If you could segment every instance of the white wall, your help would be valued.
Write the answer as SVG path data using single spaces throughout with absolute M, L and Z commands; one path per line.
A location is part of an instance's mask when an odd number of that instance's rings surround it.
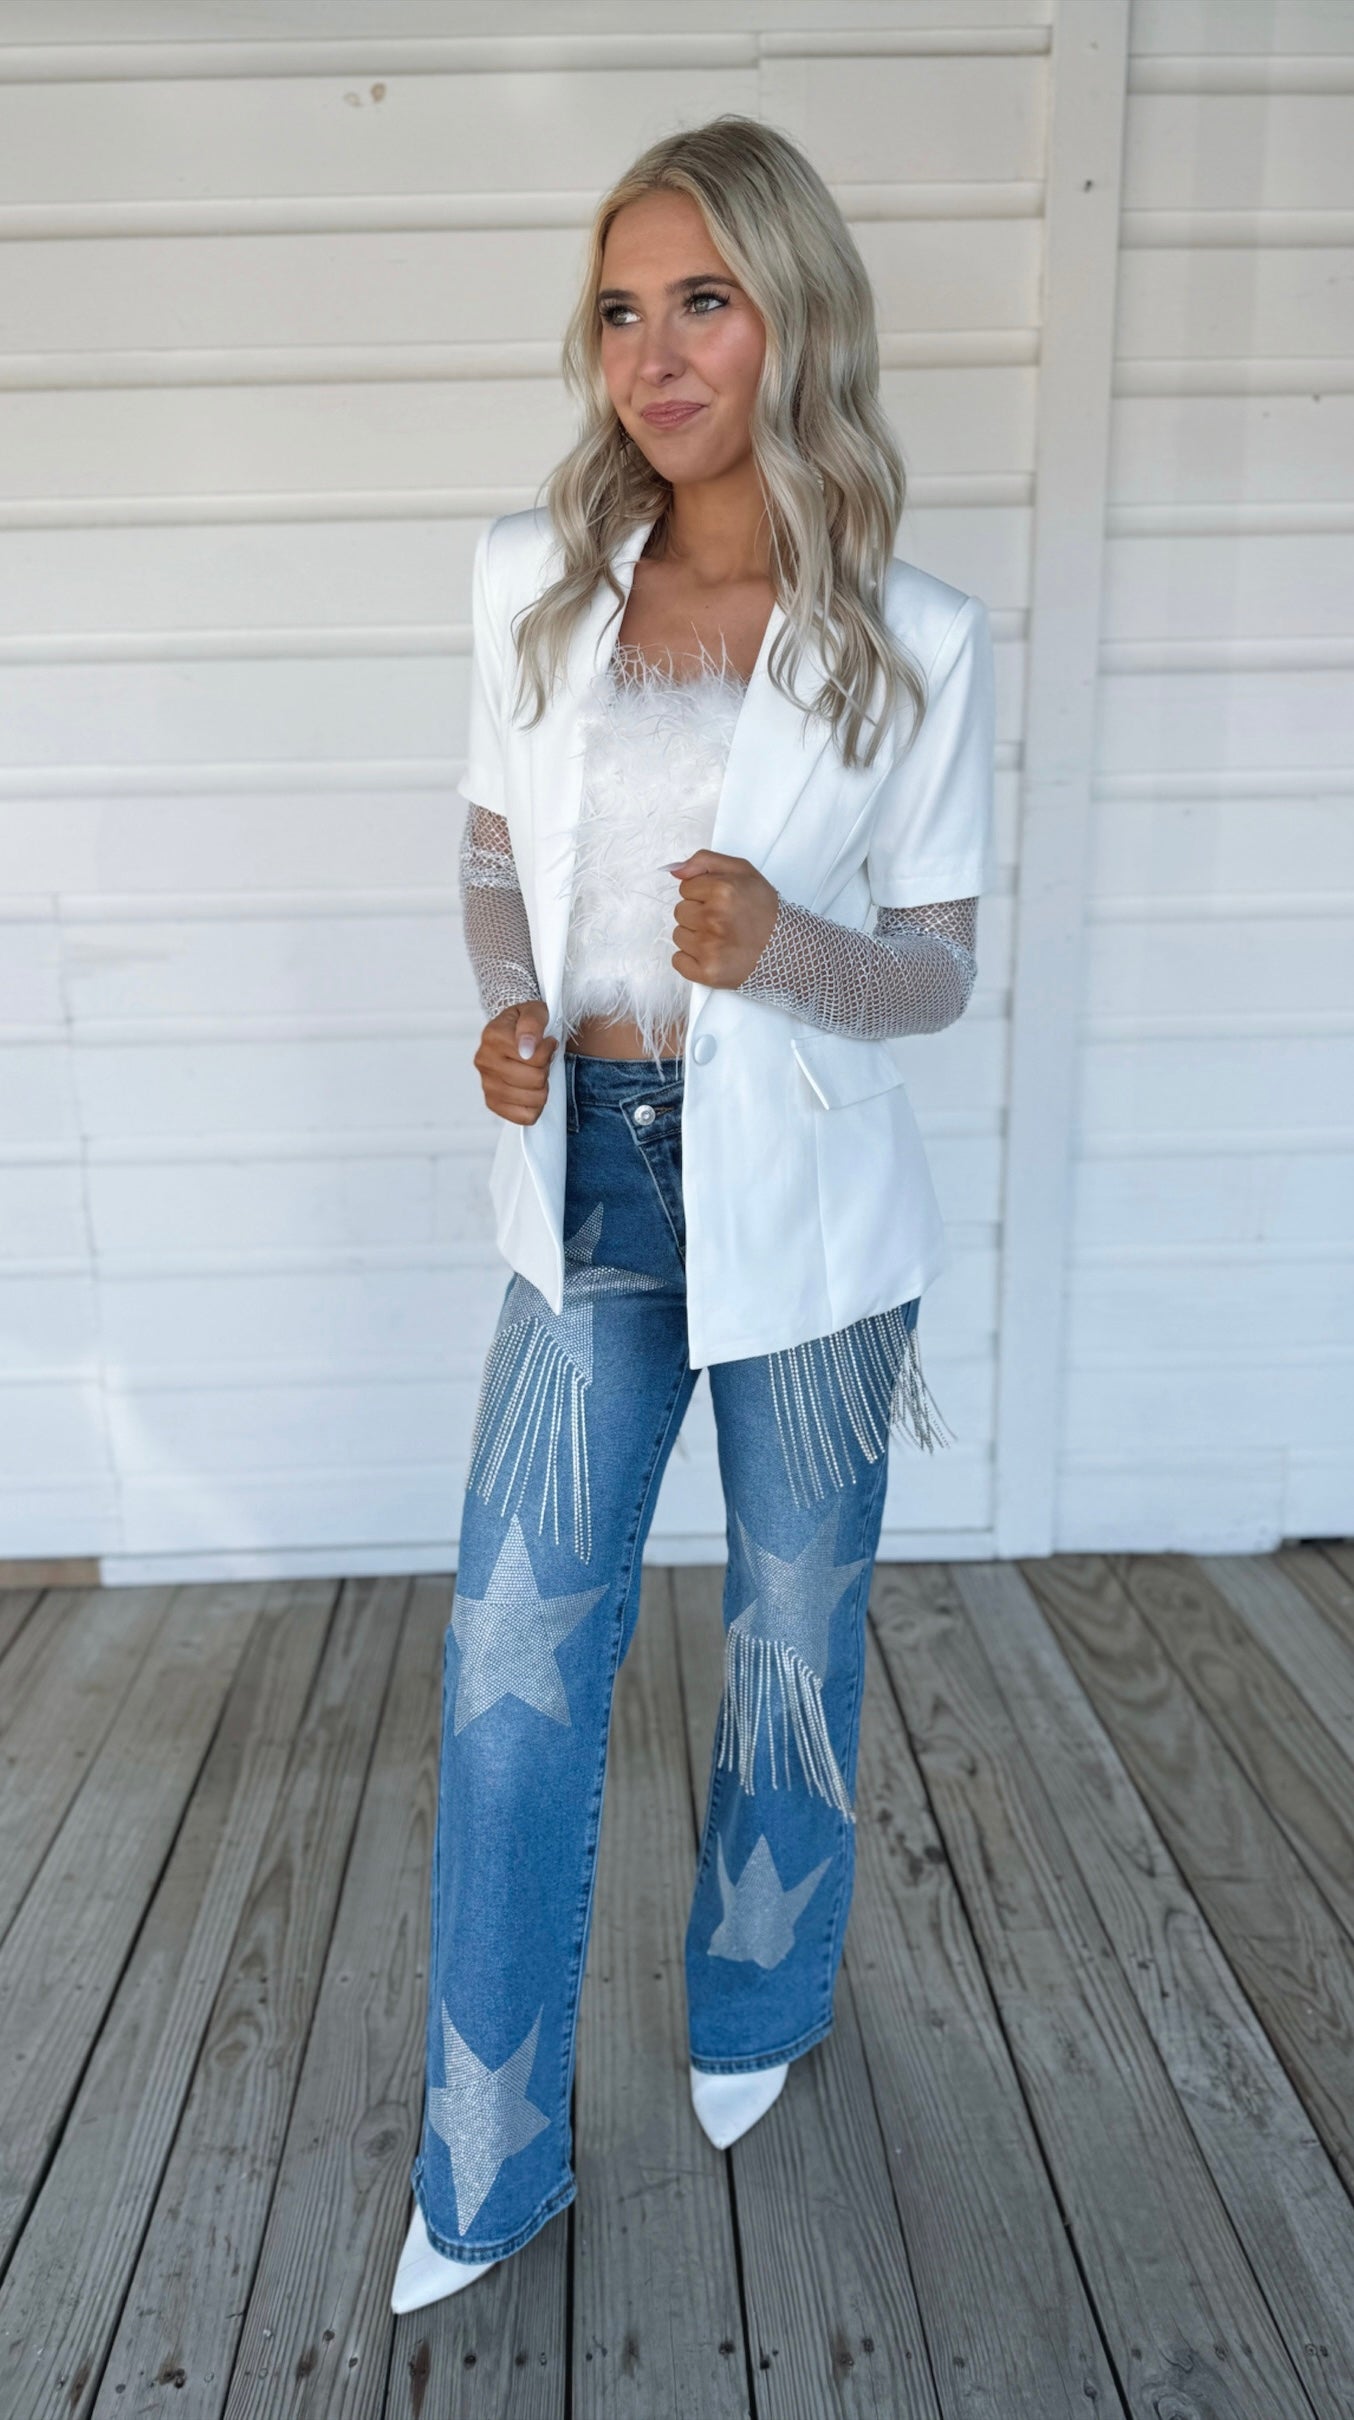
M 979 995 L 958 1027 L 905 1046 L 955 1257 L 922 1306 L 926 1368 L 959 1442 L 934 1457 L 896 1449 L 882 1551 L 959 1556 L 1119 1544 L 1264 1545 L 1290 1530 L 1349 1529 L 1354 1511 L 1349 763 L 1349 337 L 1344 323 L 1354 16 L 1342 6 L 1140 0 L 1127 25 L 1121 0 L 962 0 L 732 0 L 399 2 L 378 40 L 357 1 L 0 0 L 0 1555 L 100 1553 L 110 1579 L 446 1565 L 453 1555 L 475 1388 L 502 1282 L 484 1186 L 494 1131 L 469 1060 L 479 1022 L 455 897 L 470 551 L 486 516 L 531 501 L 570 426 L 553 364 L 595 193 L 652 135 L 733 106 L 804 139 L 850 215 L 879 293 L 887 389 L 912 474 L 900 550 L 989 600 L 999 647 L 1001 888 L 981 902 Z M 658 1502 L 650 1558 L 720 1555 L 723 1518 L 703 1379 Z

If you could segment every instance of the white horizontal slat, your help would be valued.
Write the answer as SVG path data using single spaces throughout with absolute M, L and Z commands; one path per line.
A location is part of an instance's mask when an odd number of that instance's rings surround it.
M 1081 1135 L 1086 1149 L 1108 1148 L 1108 1138 L 1138 1133 L 1225 1137 L 1229 1129 L 1262 1130 L 1278 1139 L 1322 1131 L 1354 1095 L 1354 1037 L 1213 1041 L 1190 1045 L 1172 1041 L 1089 1042 L 1083 1049 Z
M 1173 1270 L 1156 1255 L 1071 1270 L 1068 1296 L 1075 1309 L 1069 1365 L 1130 1349 L 1138 1365 L 1183 1354 L 1214 1353 L 1231 1367 L 1238 1387 L 1260 1382 L 1256 1374 L 1271 1343 L 1277 1351 L 1336 1347 L 1354 1357 L 1354 1253 L 1348 1245 L 1309 1257 L 1199 1253 Z M 1170 1370 L 1158 1366 L 1163 1389 L 1171 1384 Z
M 130 1019 L 143 1029 L 204 1018 L 239 1022 L 242 1030 L 259 1017 L 335 1018 L 346 1021 L 472 1012 L 477 1000 L 457 917 L 448 911 L 438 915 L 329 914 L 314 919 L 261 916 L 145 923 L 68 921 L 63 940 L 72 1030 Z
M 1061 1466 L 1056 1515 L 1056 1551 L 1065 1553 L 1131 1551 L 1147 1553 L 1261 1553 L 1273 1550 L 1286 1535 L 1285 1455 L 1281 1448 L 1243 1453 L 1202 1444 L 1191 1454 L 1158 1459 L 1148 1445 L 1110 1459 L 1066 1453 Z
M 802 136 L 823 176 L 860 182 L 896 177 L 901 159 L 910 178 L 922 180 L 956 176 L 1036 180 L 1043 174 L 1046 61 L 1040 56 L 987 58 L 843 57 L 816 57 L 805 70 Z
M 1102 636 L 1109 642 L 1170 632 L 1174 638 L 1266 639 L 1281 634 L 1288 638 L 1345 638 L 1354 628 L 1354 552 L 1346 532 L 1310 532 L 1273 535 L 1251 534 L 1239 545 L 1236 534 L 1200 536 L 1166 532 L 1112 537 L 1107 544 Z
M 75 765 L 139 767 L 160 763 L 202 767 L 294 758 L 448 759 L 461 742 L 469 668 L 466 657 L 362 658 L 351 659 L 0 667 L 0 760 L 18 768 Z
M 466 75 L 295 76 L 0 84 L 0 199 L 27 202 L 275 194 L 440 192 L 453 162 L 457 186 L 485 193 L 529 187 L 599 187 L 622 170 L 635 151 L 674 123 L 696 124 L 724 109 L 756 109 L 755 67 L 744 46 L 742 64 L 683 68 L 668 55 L 645 67 Z M 933 76 L 950 63 L 926 62 L 917 65 Z
M 1099 902 L 1117 897 L 1177 899 L 1202 907 L 1211 898 L 1255 901 L 1266 907 L 1278 896 L 1342 897 L 1354 892 L 1354 774 L 1346 794 L 1282 797 L 1173 797 L 1162 778 L 1163 796 L 1141 800 L 1120 798 L 1099 802 L 1093 825 L 1092 896 Z
M 1239 1453 L 1322 1450 L 1341 1434 L 1354 1375 L 1354 1348 L 1341 1358 L 1272 1360 L 1263 1335 L 1252 1332 L 1252 1348 L 1243 1365 L 1223 1359 L 1198 1367 L 1072 1365 L 1067 1372 L 1066 1426 L 1079 1454 L 1121 1451 L 1126 1434 L 1150 1439 L 1154 1454 L 1178 1452 L 1187 1460 L 1200 1443 L 1225 1437 Z
M 179 643 L 202 631 L 248 636 L 301 629 L 380 629 L 387 634 L 453 626 L 468 636 L 471 555 L 485 515 L 452 519 L 244 525 L 222 528 L 95 528 L 13 531 L 3 542 L 8 577 L 0 591 L 0 634 L 166 633 Z M 1021 602 L 1027 581 L 1028 513 L 1020 509 L 974 508 L 962 511 L 909 504 L 894 550 L 957 585 L 1004 604 Z
M 494 55 L 509 49 L 558 61 L 586 51 L 591 43 L 672 37 L 674 16 L 663 0 L 589 0 L 587 35 L 560 31 L 557 0 L 487 0 L 458 0 L 455 37 L 448 38 L 445 0 L 401 0 L 399 36 L 371 34 L 371 9 L 360 0 L 326 0 L 323 32 L 318 34 L 311 8 L 295 3 L 270 7 L 266 36 L 242 37 L 238 9 L 227 0 L 119 0 L 114 36 L 105 0 L 8 0 L 6 36 L 26 75 L 60 78 L 74 72 L 181 74 L 183 57 L 162 58 L 164 47 L 189 44 L 202 73 L 230 74 L 248 56 L 259 73 L 292 73 L 322 58 L 350 72 L 379 69 L 392 55 L 421 66 L 466 61 L 466 40 Z M 967 4 L 938 27 L 934 0 L 858 0 L 853 26 L 880 35 L 881 47 L 954 48 L 1047 46 L 1048 0 L 983 0 L 980 14 Z M 773 29 L 761 35 L 768 47 L 823 44 L 822 0 L 776 0 Z M 729 35 L 726 0 L 686 0 L 680 22 L 683 33 Z M 753 9 L 738 21 L 750 30 L 760 29 L 765 11 Z
M 0 245 L 0 360 L 49 354 L 83 356 L 162 351 L 166 377 L 180 376 L 180 357 L 202 351 L 345 348 L 351 353 L 437 347 L 476 349 L 558 346 L 582 269 L 579 228 L 533 229 L 473 228 L 458 230 L 146 235 L 24 242 L 13 232 Z M 917 218 L 898 224 L 862 223 L 856 236 L 876 289 L 883 337 L 914 332 L 1029 330 L 1037 327 L 1040 231 L 1037 221 Z M 333 378 L 320 361 L 315 375 Z
M 1226 919 L 1153 923 L 1146 920 L 1096 927 L 1088 949 L 1085 1005 L 1088 1016 L 1199 1017 L 1203 1022 L 1237 1012 L 1262 1022 L 1269 1013 L 1299 1017 L 1306 1011 L 1346 1012 L 1354 1029 L 1354 895 L 1351 891 L 1345 916 L 1296 919 L 1257 917 L 1247 928 L 1244 948 L 1238 946 L 1236 927 Z
M 78 765 L 109 767 L 164 764 L 202 767 L 323 759 L 450 760 L 463 734 L 470 659 L 464 654 L 363 655 L 358 633 L 351 656 L 37 665 L 0 669 L 0 761 L 15 770 Z M 999 648 L 1000 719 L 1018 709 L 1019 649 Z
M 1283 502 L 1350 502 L 1349 462 L 1354 456 L 1354 396 L 1333 393 L 1317 401 L 1311 395 L 1119 397 L 1112 413 L 1109 474 L 1113 504 L 1237 504 L 1254 498 L 1272 507 Z
M 63 1163 L 7 1164 L 0 1159 L 0 1265 L 51 1258 L 69 1263 L 82 1258 L 88 1243 L 85 1192 L 80 1164 L 73 1155 Z
M 1354 686 L 1346 670 L 1257 672 L 1243 666 L 1234 672 L 1127 675 L 1106 672 L 1100 681 L 1096 764 L 1098 774 L 1157 772 L 1167 787 L 1172 773 L 1235 766 L 1262 773 L 1266 768 L 1354 770 Z
M 1123 254 L 1117 298 L 1117 349 L 1121 360 L 1150 359 L 1205 361 L 1218 355 L 1258 365 L 1287 356 L 1335 356 L 1345 360 L 1354 349 L 1354 305 L 1350 300 L 1350 252 L 1323 248 L 1315 271 L 1311 252 L 1285 249 L 1276 234 L 1275 244 L 1231 249 L 1129 249 Z
M 1349 1454 L 1343 1439 L 1319 1453 L 1296 1450 L 1287 1455 L 1285 1501 L 1282 1529 L 1285 1538 L 1348 1536 L 1350 1527 Z M 1347 1410 L 1342 1428 L 1347 1439 L 1348 1421 Z
M 1354 162 L 1347 139 L 1348 91 L 1288 93 L 1262 90 L 1250 93 L 1136 91 L 1131 99 L 1126 128 L 1124 199 L 1127 209 L 1316 209 L 1354 206 Z M 1247 263 L 1253 274 L 1261 263 Z
M 166 633 L 180 640 L 198 631 L 234 632 L 240 639 L 298 628 L 321 630 L 469 625 L 470 561 L 483 518 L 343 523 L 277 527 L 50 530 L 11 533 L 3 542 L 8 575 L 0 594 L 0 632 L 17 634 Z
M 439 1035 L 412 1027 L 387 1038 L 268 1038 L 87 1046 L 80 1080 L 83 1130 L 91 1139 L 197 1132 L 219 1136 L 309 1135 L 338 1140 L 345 1132 L 429 1128 L 489 1118 L 470 1059 L 469 1033 Z M 994 1108 L 1001 1100 L 1003 1038 L 997 1022 L 965 1019 L 940 1034 L 911 1037 L 899 1049 L 912 1102 L 920 1114 L 961 1105 L 972 1111 Z M 7 1060 L 20 1054 L 0 1051 L 0 1080 Z
M 72 894 L 84 913 L 107 892 L 115 913 L 119 899 L 152 901 L 159 895 L 192 892 L 203 902 L 214 893 L 237 898 L 248 885 L 283 893 L 309 893 L 318 904 L 328 895 L 400 891 L 411 896 L 452 884 L 465 806 L 454 786 L 461 759 L 447 765 L 435 784 L 416 789 L 345 786 L 335 774 L 292 792 L 260 781 L 250 792 L 200 791 L 188 776 L 169 796 L 103 794 L 35 799 L 16 784 L 13 797 L 0 797 L 0 864 L 15 895 L 58 890 Z M 199 779 L 211 783 L 215 769 L 207 768 Z M 109 883 L 110 851 L 116 880 Z
M 1342 0 L 1135 0 L 1131 23 L 1131 48 L 1136 60 L 1150 55 L 1168 64 L 1182 53 L 1225 65 L 1231 54 L 1252 54 L 1265 63 L 1271 58 L 1281 65 L 1287 54 L 1300 61 L 1305 54 L 1354 54 L 1354 23 Z
M 1158 1247 L 1247 1245 L 1280 1251 L 1289 1246 L 1332 1245 L 1354 1234 L 1354 1152 L 1303 1153 L 1279 1144 L 1268 1154 L 1217 1157 L 1201 1151 L 1171 1159 L 1081 1160 L 1074 1172 L 1077 1244 L 1083 1252 L 1129 1251 L 1148 1237 Z
M 436 487 L 452 466 L 472 464 L 486 486 L 542 478 L 571 440 L 574 418 L 556 381 L 503 381 L 326 386 L 320 410 L 311 390 L 281 387 L 0 394 L 0 492 L 14 499 L 213 494 Z M 890 370 L 881 382 L 886 407 L 909 437 L 909 454 L 940 474 L 978 468 L 1029 469 L 1034 389 L 1031 369 Z

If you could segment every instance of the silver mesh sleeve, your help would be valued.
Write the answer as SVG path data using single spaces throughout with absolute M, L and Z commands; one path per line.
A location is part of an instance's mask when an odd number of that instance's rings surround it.
M 506 1008 L 542 997 L 533 958 L 530 929 L 505 818 L 472 802 L 467 813 L 459 851 L 459 869 L 463 931 L 486 1021 Z
M 781 896 L 773 928 L 752 970 L 736 988 L 740 994 L 787 1010 L 827 1032 L 877 1039 L 939 1030 L 960 1018 L 970 999 L 976 975 L 976 897 L 905 907 L 877 906 L 874 930 L 864 932 L 819 915 Z

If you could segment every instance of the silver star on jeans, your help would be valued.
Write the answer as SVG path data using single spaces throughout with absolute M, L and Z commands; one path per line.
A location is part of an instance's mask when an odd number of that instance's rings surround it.
M 429 2088 L 428 2105 L 430 2127 L 448 2147 L 456 2198 L 458 2232 L 463 2236 L 473 2222 L 505 2161 L 530 2143 L 551 2120 L 526 2098 L 525 2088 L 532 2071 L 542 2015 L 540 2010 L 526 2038 L 497 2071 L 482 2063 L 456 2028 L 443 2002 L 442 2011 L 445 2086 Z
M 521 1521 L 514 1513 L 482 1598 L 465 1597 L 457 1587 L 450 1624 L 461 1651 L 454 1720 L 455 1735 L 509 1694 L 562 1725 L 571 1726 L 572 1718 L 555 1650 L 607 1592 L 607 1586 L 546 1598 L 538 1590 Z

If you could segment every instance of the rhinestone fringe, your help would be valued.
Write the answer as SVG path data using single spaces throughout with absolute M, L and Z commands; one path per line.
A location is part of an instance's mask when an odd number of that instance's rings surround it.
M 571 1470 L 574 1553 L 583 1562 L 591 1556 L 591 1497 L 587 1439 L 585 1378 L 554 1336 L 533 1321 L 505 1323 L 494 1340 L 485 1371 L 471 1444 L 467 1484 L 489 1504 L 515 1438 L 516 1452 L 506 1475 L 501 1509 L 506 1516 L 522 1502 L 543 1425 L 547 1440 L 537 1529 L 543 1533 L 549 1508 L 555 1544 L 560 1542 L 559 1478 L 562 1440 L 567 1432 Z
M 908 1323 L 902 1305 L 863 1318 L 845 1328 L 767 1356 L 778 1431 L 792 1491 L 801 1507 L 850 1483 L 854 1477 L 847 1427 L 867 1461 L 873 1463 L 884 1453 L 891 1433 L 908 1438 L 923 1450 L 933 1450 L 954 1438 L 928 1387 L 921 1364 L 915 1321 Z
M 722 1766 L 737 1763 L 740 1786 L 753 1795 L 753 1774 L 763 1709 L 767 1711 L 773 1787 L 779 1787 L 776 1777 L 776 1739 L 773 1698 L 778 1699 L 783 1754 L 788 1782 L 789 1762 L 787 1727 L 791 1728 L 808 1788 L 839 1808 L 848 1821 L 855 1822 L 850 1796 L 831 1748 L 818 1677 L 794 1651 L 778 1640 L 745 1637 L 730 1627 L 725 1639 L 725 1675 L 715 1761 Z

